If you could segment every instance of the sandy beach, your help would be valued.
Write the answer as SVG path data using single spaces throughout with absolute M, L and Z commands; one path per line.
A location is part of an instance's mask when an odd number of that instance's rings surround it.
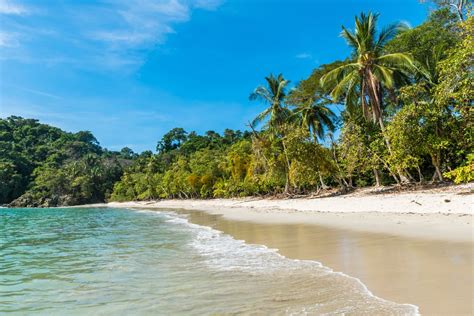
M 213 227 L 238 239 L 275 248 L 284 256 L 295 259 L 316 260 L 328 267 L 360 279 L 377 296 L 399 303 L 408 303 L 418 305 L 422 314 L 435 315 L 471 315 L 474 309 L 472 303 L 474 275 L 473 261 L 474 233 L 472 184 L 441 189 L 394 193 L 357 192 L 349 195 L 322 198 L 270 199 L 245 198 L 241 199 L 187 200 L 172 200 L 139 202 L 107 203 L 111 207 L 172 209 L 178 212 L 188 214 L 190 222 Z
M 473 241 L 474 227 L 473 223 L 474 203 L 473 184 L 411 192 L 381 193 L 365 190 L 346 195 L 316 198 L 274 199 L 248 198 L 234 199 L 190 200 L 170 200 L 137 202 L 109 203 L 108 206 L 121 207 L 140 207 L 195 210 L 202 210 L 215 214 L 220 214 L 228 219 L 277 224 L 314 224 L 358 231 L 390 234 L 401 236 L 464 242 L 469 242 Z

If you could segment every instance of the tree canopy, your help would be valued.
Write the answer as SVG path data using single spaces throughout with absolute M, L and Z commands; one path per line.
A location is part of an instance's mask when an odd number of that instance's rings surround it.
M 0 204 L 11 203 L 20 206 L 45 206 L 68 205 L 103 201 L 110 195 L 113 185 L 122 176 L 122 170 L 133 157 L 133 152 L 129 149 L 119 153 L 111 152 L 101 148 L 96 138 L 88 131 L 82 131 L 75 133 L 69 133 L 48 125 L 42 124 L 37 120 L 12 116 L 5 119 L 0 119 Z

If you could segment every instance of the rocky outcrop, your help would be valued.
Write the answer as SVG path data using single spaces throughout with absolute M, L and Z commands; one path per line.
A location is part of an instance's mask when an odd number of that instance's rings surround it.
M 50 197 L 44 197 L 42 196 L 38 197 L 31 193 L 27 192 L 16 199 L 9 204 L 10 207 L 49 207 L 66 206 L 70 206 L 82 204 L 86 203 L 88 201 L 81 201 L 75 198 L 71 195 L 54 195 Z

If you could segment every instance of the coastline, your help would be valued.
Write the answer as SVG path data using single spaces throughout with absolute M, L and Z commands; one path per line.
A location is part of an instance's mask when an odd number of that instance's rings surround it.
M 337 197 L 286 199 L 260 199 L 256 198 L 197 200 L 172 200 L 99 204 L 94 206 L 101 206 L 143 209 L 171 209 L 179 213 L 187 214 L 190 222 L 211 227 L 251 244 L 260 244 L 274 249 L 287 258 L 302 260 L 314 260 L 332 269 L 359 279 L 373 295 L 397 303 L 412 304 L 419 307 L 421 314 L 453 314 L 466 315 L 472 313 L 474 307 L 470 303 L 474 286 L 472 270 L 474 232 L 472 203 L 474 198 L 471 184 L 440 189 L 411 192 L 383 193 L 375 194 L 360 192 Z
M 251 198 L 196 200 L 172 200 L 129 202 L 110 202 L 104 205 L 112 207 L 178 209 L 197 210 L 220 215 L 230 220 L 239 221 L 248 221 L 264 224 L 309 224 L 326 226 L 343 229 L 408 237 L 441 240 L 459 242 L 473 242 L 474 230 L 473 218 L 474 210 L 474 194 L 471 193 L 474 187 L 473 183 L 465 185 L 429 190 L 423 190 L 412 192 L 378 193 L 358 192 L 340 196 L 313 198 L 279 199 Z

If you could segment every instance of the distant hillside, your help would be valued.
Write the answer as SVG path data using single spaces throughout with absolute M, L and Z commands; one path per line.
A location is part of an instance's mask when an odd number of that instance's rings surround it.
M 41 123 L 37 120 L 12 116 L 5 119 L 0 119 L 0 204 L 11 204 L 15 206 L 48 206 L 71 205 L 103 201 L 110 193 L 114 184 L 122 175 L 124 166 L 130 164 L 134 156 L 133 152 L 126 148 L 121 152 L 111 152 L 101 147 L 95 137 L 89 131 L 81 131 L 77 133 L 70 133 L 57 128 Z

